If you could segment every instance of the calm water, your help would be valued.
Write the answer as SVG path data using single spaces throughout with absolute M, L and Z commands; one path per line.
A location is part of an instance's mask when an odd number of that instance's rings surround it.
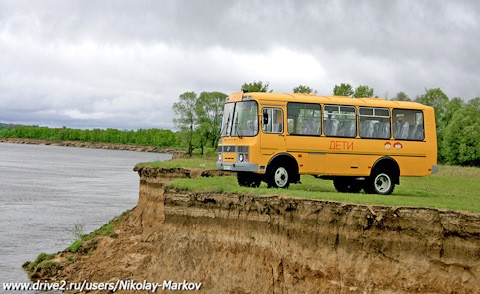
M 144 161 L 167 160 L 172 156 L 164 154 L 49 146 L 8 144 L 0 143 L 0 292 L 4 293 L 1 282 L 29 282 L 28 277 L 20 266 L 27 260 L 33 261 L 40 252 L 53 253 L 63 250 L 73 242 L 73 236 L 69 231 L 77 224 L 85 225 L 85 233 L 94 230 L 124 211 L 136 205 L 138 195 L 139 177 L 132 169 L 136 163 Z M 17 291 L 7 293 L 21 293 Z

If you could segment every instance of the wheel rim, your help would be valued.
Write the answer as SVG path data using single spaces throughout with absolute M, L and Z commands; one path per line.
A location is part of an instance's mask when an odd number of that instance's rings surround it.
M 387 174 L 383 173 L 382 173 L 378 175 L 377 175 L 374 182 L 375 188 L 379 193 L 387 193 L 390 188 L 392 183 L 390 178 Z
M 288 182 L 288 172 L 284 167 L 280 167 L 276 169 L 274 176 L 274 180 L 277 187 L 284 187 Z

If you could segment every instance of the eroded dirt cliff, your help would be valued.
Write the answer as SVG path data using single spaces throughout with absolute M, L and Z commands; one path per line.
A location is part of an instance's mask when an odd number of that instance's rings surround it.
M 55 278 L 73 281 L 107 282 L 122 279 L 158 282 L 165 280 L 201 282 L 204 293 L 341 293 L 476 293 L 480 292 L 480 215 L 423 208 L 369 206 L 274 196 L 255 196 L 165 189 L 164 182 L 174 178 L 212 175 L 216 172 L 181 169 L 157 169 L 145 167 L 138 170 L 140 177 L 140 189 L 138 205 L 115 230 L 116 237 L 98 237 L 87 248 L 88 253 L 77 257 L 75 262 L 67 263 Z

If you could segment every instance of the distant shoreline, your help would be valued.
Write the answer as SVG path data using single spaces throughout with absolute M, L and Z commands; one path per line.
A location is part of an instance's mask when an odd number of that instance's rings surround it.
M 174 158 L 184 157 L 185 151 L 184 149 L 168 147 L 162 148 L 157 147 L 153 146 L 148 146 L 129 144 L 108 143 L 96 142 L 74 141 L 48 140 L 39 139 L 21 138 L 0 138 L 1 143 L 27 144 L 42 145 L 64 146 L 66 147 L 89 148 L 98 149 L 121 150 L 143 152 L 165 153 L 172 154 Z

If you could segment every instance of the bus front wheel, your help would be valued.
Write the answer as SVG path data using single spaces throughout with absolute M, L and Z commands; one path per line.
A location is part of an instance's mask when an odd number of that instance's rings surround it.
M 372 173 L 370 177 L 367 178 L 364 189 L 365 193 L 372 194 L 377 193 L 375 194 L 387 195 L 392 193 L 394 189 L 395 185 L 392 176 L 389 172 L 383 171 L 377 171 Z
M 267 180 L 266 178 L 268 188 L 288 188 L 288 187 L 290 183 L 290 176 L 291 176 L 288 168 L 284 166 L 280 165 L 274 165 L 272 167 L 267 174 Z

